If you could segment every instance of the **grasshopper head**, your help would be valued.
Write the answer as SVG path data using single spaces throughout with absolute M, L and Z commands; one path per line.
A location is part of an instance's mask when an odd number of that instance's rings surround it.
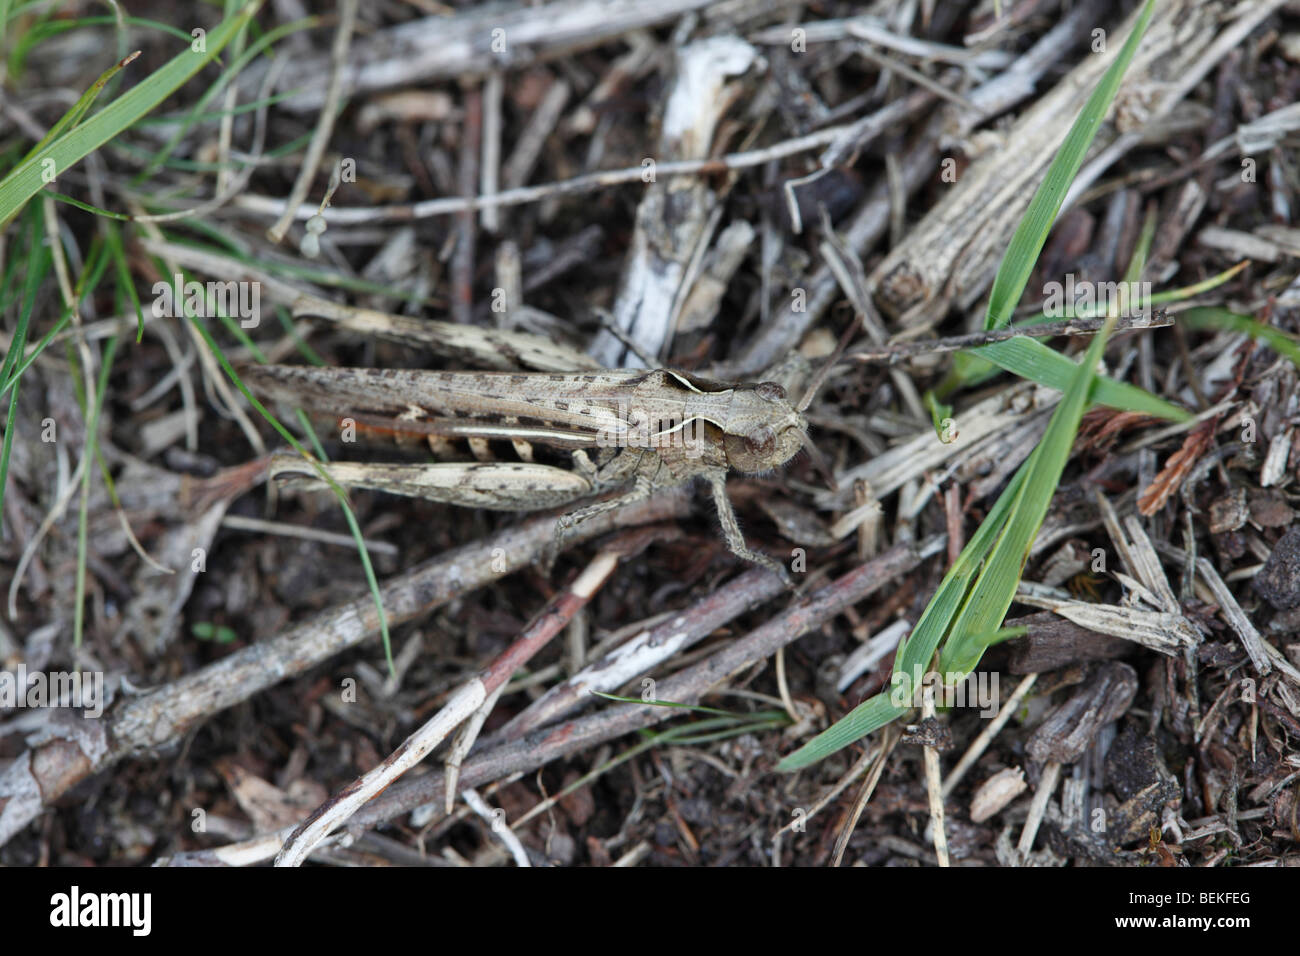
M 741 434 L 725 434 L 724 445 L 728 464 L 739 471 L 747 473 L 770 471 L 784 464 L 796 455 L 804 445 L 806 425 L 802 417 L 787 401 L 784 389 L 776 383 L 764 382 L 754 387 L 754 393 L 768 411 L 763 422 Z

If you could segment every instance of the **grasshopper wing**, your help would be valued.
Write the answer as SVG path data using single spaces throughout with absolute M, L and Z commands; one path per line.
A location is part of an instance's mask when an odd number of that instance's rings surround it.
M 618 437 L 627 431 L 624 408 L 629 400 L 628 381 L 638 377 L 621 370 L 566 374 L 475 372 L 443 372 L 399 369 L 331 368 L 268 365 L 245 367 L 240 374 L 259 393 L 297 405 L 398 431 L 460 437 L 477 437 L 537 442 L 567 449 L 618 444 Z M 571 397 L 568 388 L 577 379 L 593 394 L 586 400 Z

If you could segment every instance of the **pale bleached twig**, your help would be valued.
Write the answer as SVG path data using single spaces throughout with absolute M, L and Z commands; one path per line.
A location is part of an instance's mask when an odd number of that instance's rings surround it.
M 341 226 L 414 221 L 480 210 L 489 206 L 500 207 L 537 202 L 555 197 L 580 194 L 618 185 L 644 182 L 645 167 L 638 165 L 621 169 L 589 173 L 563 181 L 504 190 L 491 196 L 480 195 L 444 197 L 412 204 L 366 207 L 330 207 L 319 212 L 328 224 Z M 781 142 L 772 146 L 729 154 L 719 158 L 683 160 L 655 164 L 656 178 L 716 173 L 752 167 L 826 146 L 851 127 L 837 126 Z M 236 197 L 235 205 L 255 215 L 281 216 L 288 207 L 282 199 L 254 194 Z M 313 209 L 297 209 L 295 217 L 304 220 L 317 213 Z
M 477 739 L 483 725 L 505 689 L 506 684 L 502 683 L 484 701 L 461 727 L 444 764 L 447 782 L 445 804 L 445 811 L 449 815 L 453 812 L 457 789 L 457 783 L 461 764 Z
M 495 812 L 474 789 L 467 789 L 463 794 L 466 803 L 480 816 L 489 822 L 492 833 L 499 838 L 506 847 L 519 867 L 532 867 L 525 849 L 517 836 L 511 828 L 498 819 Z
M 31 822 L 45 806 L 76 784 L 130 756 L 145 754 L 181 738 L 199 723 L 277 683 L 293 677 L 378 633 L 378 616 L 372 596 L 366 594 L 326 610 L 276 636 L 259 641 L 193 673 L 139 696 L 121 698 L 98 721 L 85 720 L 77 738 L 59 737 L 37 743 L 0 770 L 0 846 Z M 441 554 L 381 583 L 380 594 L 390 625 L 395 626 L 513 572 L 537 559 L 554 541 L 555 517 L 545 515 L 506 527 L 498 533 Z M 689 510 L 685 494 L 675 490 L 589 519 L 575 527 L 564 545 L 565 549 L 617 528 L 680 517 Z M 493 558 L 504 554 L 505 563 Z
M 483 110 L 480 173 L 480 193 L 486 196 L 494 195 L 499 191 L 502 125 L 503 73 L 499 70 L 493 70 L 488 75 L 482 91 Z M 500 208 L 490 204 L 481 211 L 481 225 L 487 232 L 495 234 L 500 226 Z
M 973 112 L 979 110 L 977 106 L 965 97 L 906 64 L 878 52 L 867 44 L 860 44 L 857 52 L 880 69 L 894 71 L 916 85 L 950 101 L 964 110 Z
M 331 51 L 330 70 L 325 100 L 318 114 L 317 124 L 296 180 L 285 203 L 282 215 L 267 232 L 267 236 L 275 243 L 282 241 L 312 184 L 334 127 L 342 88 L 343 69 L 346 62 L 353 32 L 359 0 L 341 0 L 338 25 Z
M 1262 638 L 1210 561 L 1205 558 L 1197 558 L 1196 569 L 1218 603 L 1222 614 L 1239 638 L 1258 674 L 1263 677 L 1271 672 L 1272 666 Z
M 553 599 L 515 643 L 478 674 L 454 692 L 440 711 L 410 736 L 383 762 L 350 784 L 311 814 L 286 842 L 275 861 L 277 867 L 299 866 L 322 839 L 344 823 L 365 803 L 421 761 L 454 730 L 494 697 L 512 674 L 557 634 L 577 610 L 586 604 L 617 566 L 618 551 L 604 550 L 599 553 L 568 589 Z
M 944 821 L 944 814 L 940 767 L 938 749 L 929 743 L 923 746 L 924 771 L 929 807 L 930 821 L 938 866 L 946 869 L 950 864 Z M 933 685 L 927 684 L 923 690 L 922 707 L 922 720 L 929 720 L 935 718 L 934 690 Z
M 531 174 L 547 138 L 553 131 L 570 96 L 571 87 L 567 80 L 558 77 L 551 85 L 519 135 L 510 155 L 502 166 L 501 181 L 507 189 L 522 187 Z
M 850 18 L 800 23 L 799 27 L 803 32 L 806 43 L 838 42 L 850 37 L 867 41 L 902 54 L 929 61 L 946 62 L 961 66 L 994 69 L 1005 67 L 1013 61 L 1015 55 L 999 49 L 970 50 L 893 32 L 877 17 L 866 15 Z M 791 28 L 787 26 L 764 28 L 751 36 L 751 42 L 763 44 L 790 44 Z
M 674 184 L 659 180 L 656 161 L 653 174 L 638 207 L 612 310 L 614 322 L 643 352 L 655 357 L 665 354 L 674 324 L 675 310 L 689 285 L 693 264 L 698 262 L 720 217 L 718 190 L 705 178 Z M 751 70 L 758 52 L 738 37 L 723 35 L 692 41 L 676 53 L 674 75 L 664 97 L 663 118 L 655 153 L 663 158 L 694 160 L 707 158 L 719 126 L 738 96 L 733 79 Z M 638 361 L 616 336 L 601 331 L 588 349 L 605 367 L 620 367 Z
M 1034 683 L 1038 675 L 1032 672 L 1022 679 L 994 719 L 974 740 L 944 781 L 942 787 L 943 797 L 949 796 L 964 776 L 974 765 L 1016 710 Z
M 676 21 L 717 2 L 711 0 L 554 0 L 542 4 L 511 2 L 495 4 L 469 4 L 453 11 L 427 2 L 412 6 L 438 12 L 374 30 L 357 38 L 344 72 L 349 92 L 358 98 L 380 90 L 426 88 L 431 82 L 480 75 L 492 68 L 517 71 L 603 45 L 623 42 L 645 30 Z M 301 113 L 321 110 L 328 60 L 321 54 L 296 55 L 290 72 L 280 86 L 294 94 L 279 104 L 280 109 Z M 258 79 L 255 67 L 246 71 L 250 85 Z M 506 41 L 498 47 L 497 36 Z
M 1030 806 L 1028 815 L 1017 846 L 1019 859 L 1022 864 L 1027 861 L 1040 825 L 1045 815 L 1048 803 L 1059 779 L 1061 767 L 1059 762 L 1051 761 L 1046 764 Z

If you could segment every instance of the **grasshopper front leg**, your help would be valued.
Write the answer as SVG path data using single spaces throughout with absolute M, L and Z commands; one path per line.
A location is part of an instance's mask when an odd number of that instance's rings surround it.
M 725 473 L 713 473 L 705 476 L 709 484 L 724 537 L 731 552 L 737 556 L 767 569 L 780 576 L 788 588 L 794 588 L 793 583 L 784 565 L 769 556 L 753 550 L 747 546 L 736 516 L 726 492 Z

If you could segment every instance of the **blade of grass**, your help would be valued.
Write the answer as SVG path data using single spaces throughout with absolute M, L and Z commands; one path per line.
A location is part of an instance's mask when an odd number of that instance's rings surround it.
M 1025 474 L 1023 467 L 1013 478 L 941 582 L 910 636 L 901 641 L 895 656 L 894 674 L 911 675 L 925 670 L 953 620 L 993 541 L 1005 522 L 1011 503 L 1017 495 Z M 900 717 L 911 708 L 910 696 L 904 706 L 893 693 L 883 692 L 860 704 L 825 731 L 779 762 L 776 768 L 780 773 L 795 770 L 816 762 Z
M 903 700 L 895 693 L 879 693 L 777 764 L 777 771 L 792 771 L 811 764 L 898 718 L 911 709 L 915 678 L 927 668 L 940 642 L 948 635 L 939 663 L 946 677 L 969 673 L 978 663 L 1013 600 L 1028 553 L 1069 456 L 1082 414 L 1093 394 L 1096 367 L 1116 318 L 1112 315 L 1090 344 L 1083 362 L 1074 367 L 1042 441 L 1025 461 L 945 576 L 910 637 L 901 642 L 895 660 L 894 683 L 903 682 Z M 1069 186 L 1135 52 L 1154 9 L 1154 0 L 1148 0 L 1128 40 L 1092 95 L 1061 146 L 1020 223 L 995 278 L 985 328 L 1005 326 L 1020 297 Z
M 111 223 L 104 225 L 108 247 L 112 256 L 119 291 L 124 292 L 137 316 L 137 344 L 142 341 L 144 329 L 144 317 L 140 300 L 131 277 L 119 229 Z
M 131 221 L 132 217 L 128 215 L 114 212 L 81 201 L 61 193 L 47 190 L 52 199 L 104 218 L 113 219 L 119 221 Z
M 1147 0 L 1130 35 L 1092 93 L 1064 139 L 1020 222 L 1001 263 L 993 284 L 985 322 L 985 329 L 999 328 L 1007 324 L 1020 299 L 1062 203 L 1117 92 L 1122 78 L 1138 47 L 1155 8 L 1155 0 Z
M 987 358 L 999 367 L 1022 377 L 1061 391 L 1065 390 L 1077 369 L 1077 363 L 1033 338 L 1017 337 L 970 350 L 980 357 Z M 1136 386 L 1100 376 L 1091 400 L 1095 403 L 1127 411 L 1139 412 L 1177 422 L 1186 422 L 1192 417 L 1189 412 Z
M 226 19 L 208 34 L 205 53 L 194 53 L 189 48 L 78 126 L 31 154 L 0 181 L 0 227 L 8 223 L 33 196 L 47 185 L 45 170 L 51 167 L 57 175 L 69 170 L 87 155 L 129 127 L 153 109 L 209 62 L 246 25 L 263 0 L 251 0 L 236 16 Z
M 0 370 L 0 381 L 10 382 L 10 399 L 6 417 L 3 446 L 0 450 L 0 522 L 3 522 L 3 505 L 7 479 L 7 473 L 12 447 L 20 376 L 17 367 L 24 350 L 31 316 L 38 291 L 51 265 L 51 253 L 42 240 L 43 230 L 43 214 L 38 205 L 31 210 L 28 238 L 27 272 L 25 279 L 22 303 L 9 351 Z
M 731 717 L 739 717 L 735 712 L 696 704 L 691 704 L 667 700 L 647 699 L 614 695 L 598 691 L 591 691 L 592 695 L 616 702 L 670 708 L 677 708 L 699 713 L 706 713 Z
M 1031 547 L 1045 517 L 1071 451 L 1083 413 L 1087 408 L 1096 368 L 1116 319 L 1113 315 L 1093 339 L 1044 436 L 1022 468 L 1026 472 L 1007 523 L 975 583 L 965 607 L 954 622 L 952 633 L 939 658 L 940 674 L 967 674 L 974 670 L 988 645 L 972 638 L 998 629 L 1013 600 Z
M 1300 341 L 1282 331 L 1249 316 L 1239 314 L 1223 307 L 1202 307 L 1190 309 L 1179 316 L 1179 321 L 1191 329 L 1202 330 L 1231 331 L 1245 334 L 1253 339 L 1261 341 L 1300 368 Z
M 0 378 L 0 397 L 4 394 L 24 371 L 34 362 L 59 332 L 68 325 L 72 318 L 72 308 L 64 307 L 60 317 L 40 341 L 19 360 L 7 378 Z M 84 301 L 96 288 L 108 263 L 105 253 L 105 243 L 97 239 L 93 242 L 77 285 L 76 298 L 79 303 Z
M 991 378 L 1001 369 L 1032 380 L 1037 371 L 1032 363 L 1017 355 L 1001 355 L 1005 364 L 997 365 L 982 356 L 982 346 L 956 353 L 951 370 L 940 385 L 933 390 L 941 400 L 961 389 L 979 385 Z M 1138 303 L 1142 307 L 1184 301 L 1223 284 L 1243 270 L 1248 263 L 1244 261 L 1224 271 L 1194 284 L 1154 294 Z M 1080 308 L 1066 302 L 1061 315 L 1039 314 L 1020 323 L 1026 327 L 1066 318 L 1093 318 L 1105 310 L 1096 306 Z M 1128 410 L 1122 402 L 1133 400 L 1113 390 L 1114 381 L 1106 377 L 1099 376 L 1093 398 L 1095 403 Z
M 205 116 L 208 104 L 232 81 L 245 66 L 278 40 L 302 30 L 312 29 L 319 25 L 320 17 L 309 16 L 274 28 L 254 41 L 247 49 L 239 53 L 216 81 L 202 93 L 190 111 L 188 117 L 180 122 L 175 133 L 153 156 L 132 182 L 137 186 L 150 176 L 165 161 L 190 132 L 191 127 Z
M 776 769 L 784 773 L 805 767 L 897 719 L 913 707 L 913 694 L 941 641 L 945 641 L 937 668 L 946 680 L 956 680 L 973 671 L 987 647 L 1005 637 L 1000 625 L 1016 593 L 1023 567 L 1070 453 L 1093 382 L 1094 370 L 1114 322 L 1111 318 L 1092 342 L 1042 440 L 1019 470 L 946 576 L 909 637 L 899 644 L 890 690 L 868 699 L 835 724 L 778 763 Z
M 1020 221 L 997 272 L 990 295 L 984 325 L 986 329 L 1002 328 L 1010 321 L 1066 195 L 1117 92 L 1123 76 L 1138 47 L 1154 9 L 1154 0 L 1148 0 L 1133 30 L 1072 125 Z M 953 370 L 936 390 L 936 405 L 959 387 L 984 380 L 993 373 L 986 361 L 1019 376 L 1062 390 L 1071 376 L 1073 363 L 1038 341 L 1026 346 L 1024 339 L 1013 339 L 961 353 L 954 358 Z M 1137 411 L 1176 421 L 1186 420 L 1186 412 L 1138 388 L 1108 380 L 1096 393 L 1096 402 L 1125 410 Z
M 186 172 L 216 173 L 225 170 L 240 170 L 256 162 L 252 159 L 240 159 L 232 156 L 227 162 L 211 162 L 170 157 L 161 164 L 162 168 Z M 309 131 L 295 138 L 262 153 L 260 162 L 264 163 L 292 155 L 300 151 L 311 139 L 313 132 Z M 106 148 L 118 151 L 132 161 L 145 162 L 153 156 L 154 152 L 122 139 L 110 141 Z M 146 205 L 153 196 L 145 191 L 133 192 L 131 196 Z M 291 98 L 295 91 L 289 91 L 285 98 Z
M 281 305 L 276 305 L 273 311 L 279 323 L 288 337 L 292 339 L 297 351 L 308 364 L 320 367 L 327 366 L 326 362 L 300 335 L 287 308 Z
M 239 271 L 236 264 L 276 277 L 302 280 L 326 288 L 337 289 L 365 295 L 380 295 L 399 301 L 439 308 L 442 304 L 418 294 L 395 289 L 390 285 L 343 275 L 336 271 L 310 267 L 292 261 L 255 258 L 235 246 L 227 236 L 222 236 L 213 226 L 193 220 L 186 220 L 187 227 L 212 239 L 211 245 L 178 234 L 172 230 L 165 230 L 163 234 L 167 242 L 197 250 L 207 256 L 230 259 L 233 264 L 226 266 L 232 274 Z M 213 261 L 214 268 L 219 264 Z
M 0 367 L 0 380 L 8 381 L 23 352 L 20 338 L 25 342 L 36 295 L 51 265 L 50 251 L 43 244 L 40 234 L 34 230 L 43 229 L 43 216 L 40 210 L 34 208 L 31 213 L 28 236 L 27 272 L 24 278 L 22 304 L 9 351 Z
M 198 283 L 203 292 L 205 307 L 205 315 L 214 315 L 238 342 L 246 348 L 254 359 L 260 363 L 266 362 L 265 354 L 242 326 L 224 310 L 217 310 L 214 295 L 208 289 L 207 284 Z M 182 270 L 180 274 L 183 287 L 188 287 L 192 280 L 189 273 Z M 162 270 L 159 274 L 166 275 L 164 264 L 155 257 L 151 257 L 156 267 Z
M 1050 387 L 1061 389 L 1069 377 L 1073 363 L 1038 340 L 1013 339 L 956 353 L 951 371 L 934 391 L 940 399 L 960 389 L 975 386 L 989 379 L 1000 369 Z M 1141 389 L 1099 375 L 1092 398 L 1094 403 L 1124 410 L 1142 412 L 1175 421 L 1187 421 L 1189 413 Z M 1154 294 L 1139 303 L 1140 307 L 1184 301 L 1224 284 L 1246 267 L 1244 262 L 1195 284 Z M 1062 318 L 1091 318 L 1100 313 L 1096 308 L 1077 309 L 1067 303 L 1062 316 L 1040 314 L 1020 324 L 1030 326 Z M 1136 250 L 1129 275 L 1138 259 Z M 1021 347 L 1022 342 L 1034 342 L 1029 347 Z M 1007 343 L 1018 343 L 1006 349 Z
M 102 74 L 86 91 L 79 99 L 51 128 L 43 139 L 32 148 L 20 162 L 24 162 L 34 154 L 59 137 L 66 130 L 75 129 L 78 124 L 110 79 L 122 70 L 141 54 L 137 51 L 120 60 Z

